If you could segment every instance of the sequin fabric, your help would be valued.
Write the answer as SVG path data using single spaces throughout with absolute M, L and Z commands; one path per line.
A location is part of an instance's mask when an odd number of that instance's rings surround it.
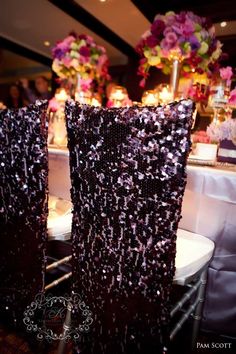
M 66 110 L 72 186 L 71 195 L 74 208 L 72 232 L 73 252 L 73 273 L 74 291 L 78 292 L 93 313 L 94 322 L 90 333 L 82 338 L 80 345 L 80 353 L 106 354 L 137 353 L 166 353 L 168 345 L 169 299 L 175 269 L 176 233 L 181 214 L 181 205 L 186 182 L 186 160 L 190 147 L 190 129 L 192 122 L 193 103 L 188 99 L 162 107 L 138 107 L 106 109 L 80 105 L 72 100 L 66 103 Z
M 47 210 L 48 167 L 47 158 L 47 121 L 46 116 L 47 102 L 38 101 L 33 105 L 17 110 L 8 109 L 0 111 L 0 314 L 1 320 L 6 319 L 15 322 L 20 325 L 24 322 L 22 314 L 26 306 L 30 304 L 36 294 L 42 291 L 44 287 L 45 253 Z

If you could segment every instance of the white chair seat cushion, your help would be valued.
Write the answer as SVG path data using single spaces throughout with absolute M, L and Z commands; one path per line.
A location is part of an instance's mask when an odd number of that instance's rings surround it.
M 72 207 L 72 203 L 70 201 L 59 198 L 55 196 L 49 195 L 49 201 L 48 206 L 49 204 L 48 227 L 48 233 L 49 239 L 62 240 L 66 240 L 70 238 L 72 219 L 72 215 L 71 211 Z
M 176 266 L 176 270 L 175 274 L 174 281 L 180 284 L 184 283 L 184 279 L 195 274 L 199 270 L 211 259 L 214 249 L 214 242 L 207 238 L 207 237 L 184 230 L 178 228 L 177 235 L 177 249 L 175 262 Z

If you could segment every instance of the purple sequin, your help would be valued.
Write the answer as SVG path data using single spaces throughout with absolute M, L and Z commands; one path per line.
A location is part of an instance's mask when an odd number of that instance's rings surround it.
M 190 130 L 192 122 L 193 103 L 188 99 L 162 107 L 138 107 L 106 109 L 80 105 L 72 100 L 66 103 L 68 142 L 72 185 L 71 194 L 74 207 L 72 232 L 73 246 L 73 276 L 74 290 L 80 294 L 93 313 L 94 325 L 89 335 L 82 337 L 81 347 L 85 346 L 83 353 L 103 354 L 142 353 L 156 354 L 166 352 L 164 348 L 168 345 L 169 297 L 175 269 L 176 233 L 181 214 L 181 206 L 186 180 L 186 161 L 190 146 Z
M 36 294 L 44 289 L 45 251 L 47 212 L 47 200 L 46 196 L 48 183 L 47 136 L 47 127 L 46 116 L 47 102 L 38 101 L 33 105 L 17 110 L 0 110 L 0 261 L 0 311 L 21 324 L 23 319 L 22 314 L 26 306 L 30 304 Z

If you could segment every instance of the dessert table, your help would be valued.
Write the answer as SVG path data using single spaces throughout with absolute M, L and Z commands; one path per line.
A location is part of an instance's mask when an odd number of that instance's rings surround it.
M 182 213 L 183 216 L 179 226 L 183 229 L 205 236 L 215 242 L 215 252 L 209 268 L 207 290 L 203 316 L 202 328 L 209 331 L 231 336 L 236 336 L 236 228 L 236 166 L 227 167 L 223 166 L 211 167 L 187 165 L 187 184 L 183 202 Z M 67 149 L 63 149 L 49 148 L 49 188 L 50 194 L 60 197 L 64 199 L 70 200 L 69 154 Z

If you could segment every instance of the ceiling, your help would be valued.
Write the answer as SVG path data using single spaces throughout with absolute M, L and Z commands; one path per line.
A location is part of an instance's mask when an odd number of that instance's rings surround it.
M 214 23 L 231 20 L 236 20 L 236 5 L 235 0 L 189 0 L 168 0 L 160 2 L 161 1 L 139 0 L 132 0 L 132 3 L 136 5 L 138 9 L 142 12 L 149 21 L 153 21 L 155 14 L 159 13 L 163 14 L 168 11 L 172 10 L 176 12 L 183 11 L 192 11 L 200 16 L 210 17 Z
M 0 47 L 20 53 L 31 59 L 50 66 L 51 48 L 57 41 L 63 38 L 72 30 L 81 33 L 86 33 L 92 35 L 98 44 L 105 46 L 112 65 L 122 65 L 127 63 L 129 56 L 137 56 L 134 49 L 141 36 L 148 28 L 156 13 L 164 13 L 169 10 L 179 11 L 184 10 L 192 10 L 202 16 L 210 16 L 216 24 L 216 32 L 225 45 L 225 49 L 230 55 L 231 61 L 235 66 L 236 58 L 235 42 L 236 38 L 236 0 L 230 0 L 186 0 L 168 0 L 164 2 L 143 0 L 68 0 L 1 0 L 0 23 Z M 8 61 L 22 67 L 23 63 L 18 57 L 13 57 Z M 227 21 L 227 26 L 223 28 L 218 24 L 222 21 Z M 49 48 L 44 45 L 45 41 L 51 42 Z
M 4 49 L 0 49 L 0 84 L 8 83 L 13 82 L 23 77 L 26 77 L 31 80 L 35 79 L 38 75 L 43 75 L 49 78 L 50 76 L 50 72 L 48 67 L 38 62 L 19 55 Z

